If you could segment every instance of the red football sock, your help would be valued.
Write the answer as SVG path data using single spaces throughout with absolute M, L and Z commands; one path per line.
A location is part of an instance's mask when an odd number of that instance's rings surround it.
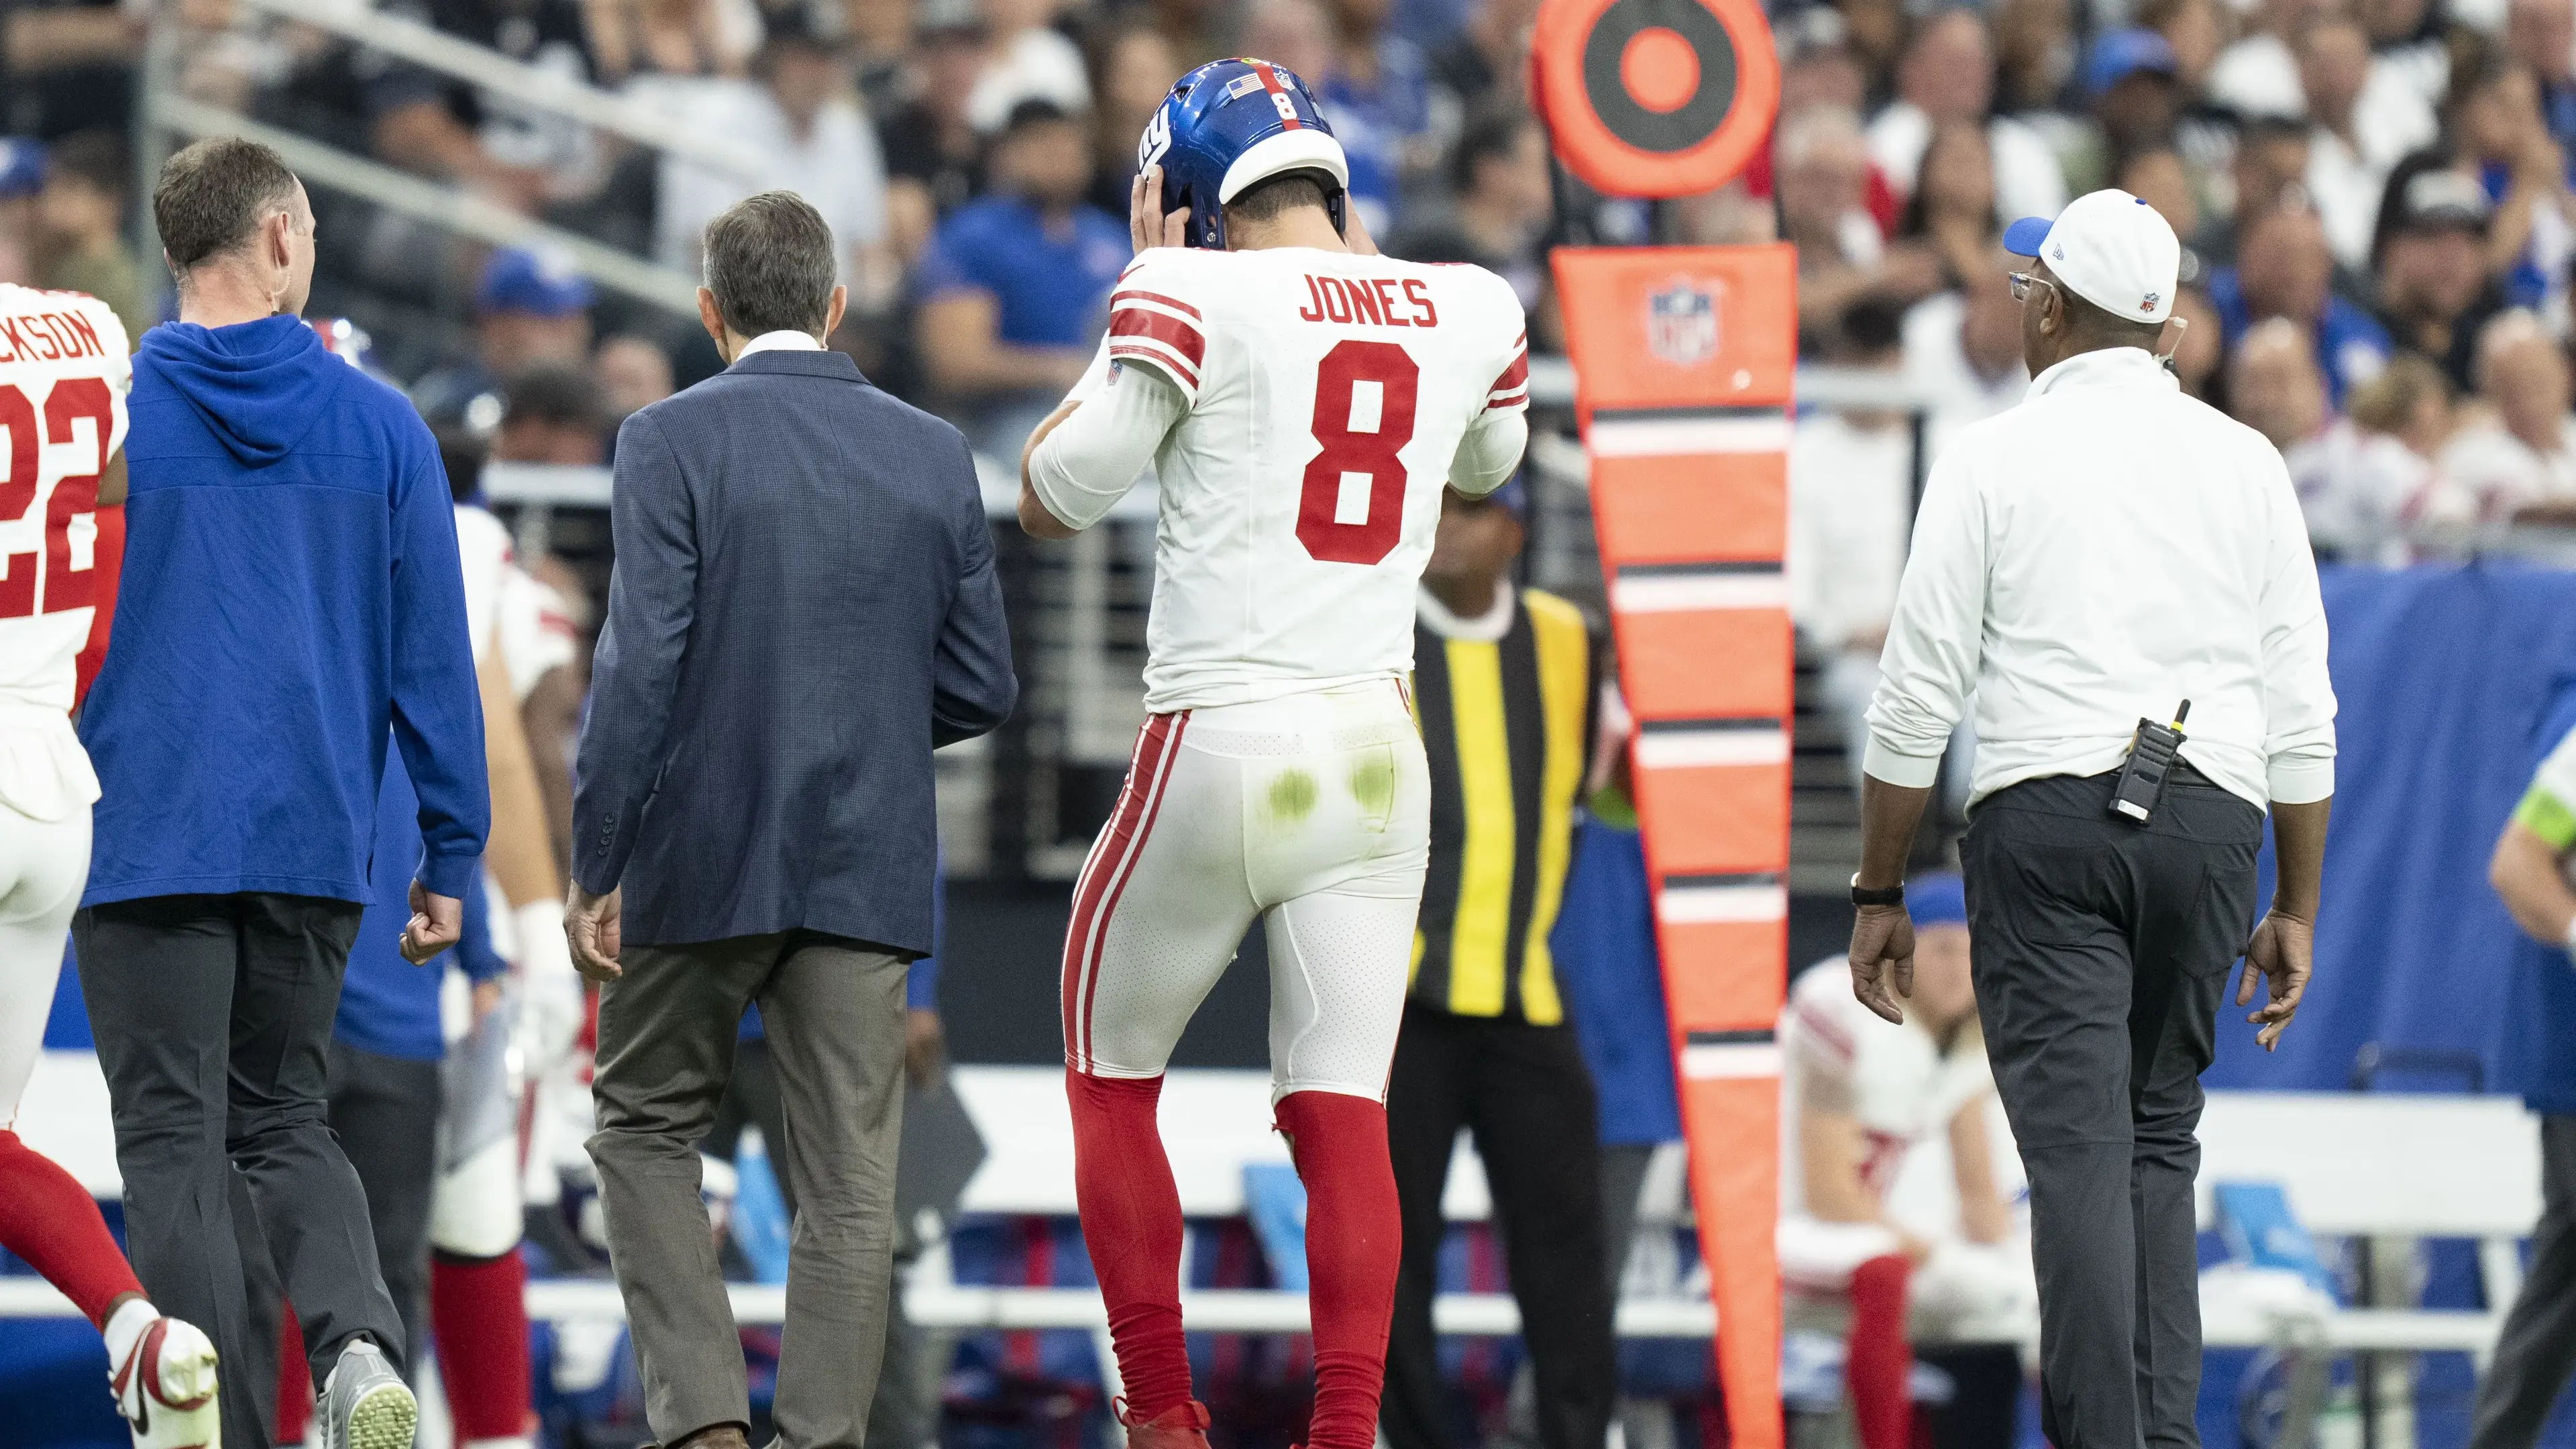
M 95 1327 L 105 1328 L 111 1304 L 121 1295 L 143 1292 L 89 1193 L 63 1168 L 23 1144 L 14 1131 L 0 1130 L 0 1242 L 0 1246 L 26 1263 L 73 1302 Z
M 1191 1400 L 1190 1373 L 1178 1294 L 1184 1227 L 1177 1190 L 1158 1131 L 1156 1113 L 1163 1078 L 1112 1080 L 1067 1069 L 1067 1085 L 1075 1142 L 1077 1203 L 1084 1240 L 1102 1293 L 1129 1412 L 1137 1422 L 1147 1422 Z
M 1317 1392 L 1307 1438 L 1308 1449 L 1371 1449 L 1375 1436 L 1401 1242 L 1400 1212 L 1388 1149 L 1385 1109 L 1376 1101 L 1338 1093 L 1310 1091 L 1289 1094 L 1276 1105 L 1277 1126 L 1285 1134 L 1308 1197 L 1306 1239 Z
M 517 1437 L 529 1433 L 532 1411 L 528 1324 L 524 1305 L 525 1265 L 517 1251 L 491 1258 L 469 1259 L 433 1254 L 430 1301 L 432 1330 L 457 1438 L 463 1442 Z
M 290 1303 L 281 1308 L 277 1425 L 277 1441 L 281 1444 L 303 1443 L 316 1398 L 299 1321 Z
M 1908 1386 L 1912 1361 L 1907 1334 L 1907 1290 L 1911 1265 L 1903 1255 L 1891 1254 L 1867 1260 L 1852 1272 L 1848 1292 L 1851 1310 L 1846 1355 L 1846 1379 L 1854 1402 L 1860 1440 L 1865 1449 L 1910 1449 L 1913 1439 L 1913 1409 Z

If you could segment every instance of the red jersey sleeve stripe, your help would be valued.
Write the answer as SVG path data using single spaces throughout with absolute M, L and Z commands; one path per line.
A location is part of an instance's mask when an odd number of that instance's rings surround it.
M 1114 344 L 1117 339 L 1146 338 L 1159 342 L 1186 360 L 1194 372 L 1204 366 L 1204 340 L 1197 326 L 1169 314 L 1143 307 L 1130 306 L 1113 309 L 1109 331 Z
M 1194 395 L 1199 383 L 1198 370 L 1165 343 L 1155 338 L 1133 338 L 1112 341 L 1108 354 L 1113 361 L 1131 360 L 1150 364 L 1167 373 L 1188 393 Z
M 1524 400 L 1526 395 L 1528 380 L 1527 352 L 1523 349 L 1517 353 L 1489 390 L 1489 405 L 1503 405 Z
M 1127 302 L 1149 302 L 1182 314 L 1193 320 L 1203 320 L 1201 312 L 1193 306 L 1168 295 L 1144 290 L 1140 288 L 1121 288 L 1113 293 L 1111 300 L 1112 310 Z

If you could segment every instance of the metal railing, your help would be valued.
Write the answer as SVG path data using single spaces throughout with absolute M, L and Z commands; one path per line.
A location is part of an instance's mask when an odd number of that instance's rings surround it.
M 190 32 L 174 7 L 157 7 L 145 52 L 134 155 L 140 192 L 149 195 L 172 138 L 235 134 L 271 146 L 310 184 L 357 197 L 404 218 L 497 246 L 542 246 L 559 253 L 599 285 L 665 312 L 694 322 L 697 278 L 341 146 L 275 125 L 182 91 L 178 75 Z M 726 174 L 756 179 L 763 163 L 755 151 L 730 137 L 688 128 L 662 110 L 558 72 L 522 62 L 410 19 L 372 9 L 362 0 L 239 0 L 247 11 L 315 28 L 525 107 L 545 111 Z M 139 219 L 148 252 L 158 250 L 147 210 Z
M 729 137 L 692 130 L 644 101 L 599 87 L 570 75 L 523 62 L 403 16 L 375 9 L 365 0 L 237 0 L 243 7 L 324 30 L 388 55 L 530 107 L 551 112 L 729 174 L 752 180 L 763 174 L 764 160 L 754 149 Z
M 356 196 L 399 214 L 498 246 L 543 246 L 563 254 L 598 284 L 683 317 L 696 319 L 696 280 L 682 272 L 662 267 L 489 201 L 212 104 L 158 89 L 146 92 L 142 113 L 154 126 L 186 136 L 234 135 L 272 147 L 306 182 Z

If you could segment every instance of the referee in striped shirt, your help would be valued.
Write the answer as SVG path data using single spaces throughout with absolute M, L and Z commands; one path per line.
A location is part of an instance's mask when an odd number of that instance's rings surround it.
M 1523 541 L 1521 484 L 1513 481 L 1483 501 L 1447 494 L 1418 606 L 1413 690 L 1432 778 L 1430 861 L 1415 944 L 1412 982 L 1387 1093 L 1390 1145 L 1403 1217 L 1403 1244 L 1381 1418 L 1392 1449 L 1449 1449 L 1452 1415 L 1439 1371 L 1431 1315 L 1443 1230 L 1440 1202 L 1458 1129 L 1472 1129 L 1489 1181 L 1534 1374 L 1540 1439 L 1547 1449 L 1600 1449 L 1616 1391 L 1594 1089 L 1561 1001 L 1548 946 L 1570 857 L 1572 814 L 1586 771 L 1597 676 L 1584 617 L 1563 599 L 1513 585 L 1507 575 Z

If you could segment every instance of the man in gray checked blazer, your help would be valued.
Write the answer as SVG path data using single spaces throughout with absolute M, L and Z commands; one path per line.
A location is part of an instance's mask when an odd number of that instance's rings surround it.
M 708 225 L 699 310 L 729 370 L 629 418 L 619 433 L 612 518 L 616 560 L 579 761 L 568 935 L 582 971 L 601 983 L 592 1140 L 611 1253 L 641 1363 L 651 1429 L 671 1449 L 748 1449 L 745 1367 L 701 1198 L 698 1150 L 723 1095 L 745 1006 L 758 1003 L 780 1079 L 788 1141 L 776 1145 L 797 1201 L 775 1414 L 782 1449 L 860 1449 L 885 1337 L 904 1058 L 905 966 L 932 947 L 933 749 L 992 730 L 1016 698 L 990 536 L 968 448 L 956 430 L 870 386 L 847 356 L 822 347 L 844 310 L 829 228 L 801 197 L 775 191 L 745 200 Z

